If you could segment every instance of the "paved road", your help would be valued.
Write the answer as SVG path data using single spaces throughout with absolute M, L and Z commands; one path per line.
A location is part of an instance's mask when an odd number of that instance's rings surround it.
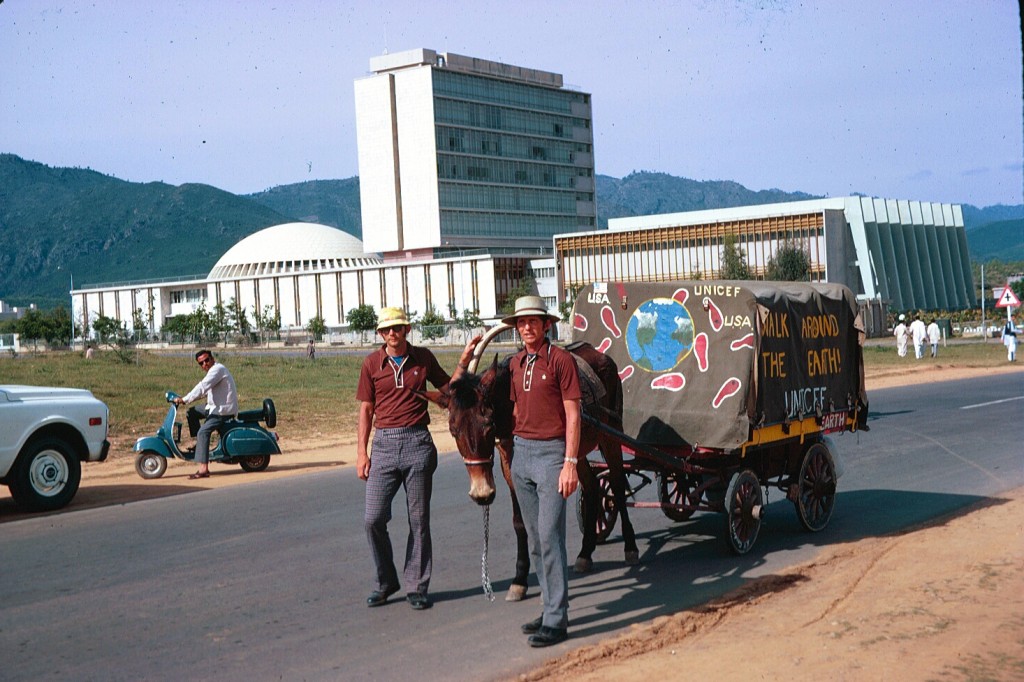
M 303 680 L 414 679 L 478 680 L 508 678 L 574 646 L 616 633 L 634 623 L 694 606 L 758 577 L 810 558 L 823 546 L 898 531 L 1024 484 L 1019 424 L 1024 416 L 1024 374 L 875 391 L 871 395 L 870 433 L 844 435 L 837 440 L 846 468 L 833 522 L 820 535 L 802 533 L 791 505 L 773 491 L 767 524 L 751 553 L 738 559 L 724 551 L 720 515 L 701 515 L 674 525 L 655 510 L 633 510 L 643 562 L 639 567 L 623 567 L 617 532 L 595 555 L 597 572 L 572 578 L 571 641 L 550 650 L 530 650 L 517 627 L 539 614 L 538 602 L 506 603 L 500 599 L 511 572 L 512 550 L 508 496 L 503 490 L 492 512 L 490 570 L 499 599 L 488 603 L 480 588 L 482 513 L 468 501 L 466 476 L 455 456 L 444 456 L 436 479 L 434 609 L 413 613 L 403 601 L 373 610 L 362 605 L 370 586 L 370 565 L 361 523 L 363 485 L 349 468 L 124 505 L 28 519 L 0 525 L 0 678 L 7 680 Z M 401 495 L 392 531 L 401 554 L 405 531 Z M 578 532 L 570 522 L 570 547 L 578 547 Z

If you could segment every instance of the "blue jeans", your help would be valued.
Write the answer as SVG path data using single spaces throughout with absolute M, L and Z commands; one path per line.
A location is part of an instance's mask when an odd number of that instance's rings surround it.
M 568 574 L 566 544 L 566 501 L 559 492 L 558 483 L 565 456 L 565 441 L 561 439 L 542 441 L 525 439 L 515 436 L 514 441 L 514 456 L 512 464 L 513 481 L 527 532 L 532 563 L 540 585 L 543 605 L 542 625 L 553 628 L 566 628 L 568 623 Z

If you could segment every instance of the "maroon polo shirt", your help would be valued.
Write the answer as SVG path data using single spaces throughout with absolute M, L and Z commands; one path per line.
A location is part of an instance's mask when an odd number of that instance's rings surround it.
M 514 356 L 510 363 L 512 378 L 510 396 L 515 405 L 516 418 L 513 433 L 523 438 L 534 440 L 547 440 L 564 438 L 566 434 L 566 418 L 563 400 L 580 400 L 581 394 L 576 364 L 568 351 L 554 346 L 546 340 L 534 360 L 530 360 L 525 349 Z
M 445 386 L 450 380 L 450 376 L 443 370 L 430 350 L 407 344 L 406 356 L 400 371 L 396 370 L 394 363 L 389 360 L 384 345 L 366 357 L 362 366 L 356 393 L 357 400 L 374 404 L 375 428 L 392 428 L 418 426 L 425 426 L 430 422 L 427 401 L 413 392 L 425 390 L 427 381 L 437 388 Z

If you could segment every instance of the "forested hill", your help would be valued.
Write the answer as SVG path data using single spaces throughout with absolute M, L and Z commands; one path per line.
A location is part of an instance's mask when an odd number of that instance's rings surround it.
M 608 218 L 669 213 L 808 200 L 819 197 L 801 192 L 786 192 L 776 189 L 753 191 L 733 181 L 699 181 L 653 172 L 637 172 L 620 179 L 598 174 L 596 183 L 600 227 L 607 227 Z
M 46 308 L 66 301 L 72 277 L 76 286 L 120 281 L 196 275 L 205 276 L 224 252 L 244 237 L 271 225 L 298 220 L 328 224 L 360 237 L 359 178 L 311 181 L 275 187 L 252 195 L 238 196 L 204 184 L 133 183 L 82 168 L 54 168 L 10 154 L 0 154 L 0 299 L 14 306 L 33 303 Z M 599 226 L 605 227 L 611 217 L 677 212 L 812 199 L 814 195 L 773 189 L 754 192 L 732 181 L 699 181 L 653 172 L 637 172 L 620 179 L 598 175 L 596 181 Z M 963 206 L 972 256 L 986 258 L 1024 252 L 1024 235 L 1020 227 L 1024 206 L 983 207 Z M 1010 221 L 996 226 L 993 237 L 983 225 L 996 221 Z
M 76 286 L 91 283 L 178 276 L 208 272 L 223 253 L 240 239 L 260 229 L 292 220 L 268 207 L 203 184 L 131 183 L 86 169 L 49 167 L 8 154 L 0 154 L 0 277 L 0 298 L 13 305 L 34 302 L 43 307 L 54 301 L 65 301 L 72 276 Z

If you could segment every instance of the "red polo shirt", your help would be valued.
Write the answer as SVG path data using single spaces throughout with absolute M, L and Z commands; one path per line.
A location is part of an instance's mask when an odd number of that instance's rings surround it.
M 566 437 L 566 418 L 563 400 L 580 400 L 581 394 L 576 364 L 570 353 L 545 341 L 534 359 L 530 359 L 525 349 L 514 356 L 509 364 L 512 376 L 510 396 L 515 405 L 515 423 L 513 434 L 532 440 L 548 440 Z
M 362 366 L 356 394 L 357 400 L 374 404 L 375 428 L 392 428 L 418 426 L 425 426 L 430 422 L 427 401 L 413 392 L 425 390 L 427 380 L 436 388 L 444 387 L 450 380 L 450 376 L 443 370 L 430 350 L 407 344 L 406 356 L 399 371 L 389 359 L 384 346 L 366 357 Z

